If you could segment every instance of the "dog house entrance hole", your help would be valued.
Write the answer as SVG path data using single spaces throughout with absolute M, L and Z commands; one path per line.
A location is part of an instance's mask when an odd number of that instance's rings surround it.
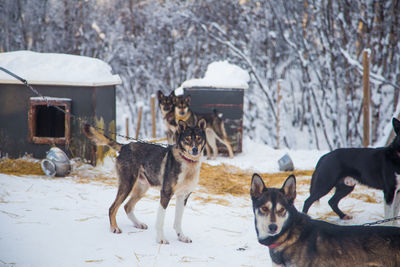
M 43 105 L 36 105 L 36 127 L 35 132 L 37 137 L 65 137 L 65 113 L 55 107 L 51 106 Z M 59 106 L 59 108 L 65 111 L 65 107 Z
M 70 133 L 70 99 L 58 98 L 50 98 L 49 103 L 41 98 L 31 98 L 29 117 L 29 124 L 30 134 L 29 138 L 33 143 L 42 144 L 64 144 L 69 143 Z

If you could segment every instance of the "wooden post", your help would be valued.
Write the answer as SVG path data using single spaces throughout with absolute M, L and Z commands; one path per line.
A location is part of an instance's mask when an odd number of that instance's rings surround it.
M 369 50 L 364 50 L 363 55 L 363 145 L 364 147 L 368 147 L 370 143 L 370 96 L 369 75 Z
M 142 114 L 143 107 L 141 106 L 139 109 L 138 119 L 137 123 L 136 132 L 136 137 L 134 138 L 138 139 L 139 137 L 140 128 L 141 124 Z
M 130 118 L 126 117 L 126 140 L 130 139 L 129 138 L 129 119 Z
M 277 118 L 276 122 L 277 140 L 277 147 L 275 148 L 279 149 L 280 147 L 280 102 L 282 97 L 280 93 L 281 90 L 280 85 L 280 81 L 278 81 L 277 86 Z
M 151 105 L 152 121 L 152 138 L 156 138 L 156 119 L 155 100 L 156 98 L 154 94 L 152 94 L 151 97 Z

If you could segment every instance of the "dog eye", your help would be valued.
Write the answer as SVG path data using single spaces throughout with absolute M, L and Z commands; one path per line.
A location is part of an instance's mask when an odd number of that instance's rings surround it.
M 202 140 L 201 136 L 196 136 L 196 140 L 195 138 L 196 142 L 198 142 L 198 143 L 202 141 Z
M 281 208 L 277 211 L 279 214 L 283 214 L 285 211 L 285 209 L 283 207 Z
M 261 206 L 261 211 L 264 213 L 268 213 L 269 212 L 269 208 L 264 206 L 262 208 Z

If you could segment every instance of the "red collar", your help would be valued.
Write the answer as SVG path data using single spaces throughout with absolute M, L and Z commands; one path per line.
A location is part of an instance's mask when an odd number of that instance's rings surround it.
M 174 117 L 174 113 L 170 111 L 171 112 L 169 112 L 165 115 L 165 119 L 167 120 L 171 120 L 172 118 L 176 119 Z
M 181 157 L 185 160 L 190 163 L 197 163 L 198 161 L 190 159 L 185 156 L 181 153 L 179 153 Z
M 274 243 L 267 246 L 271 249 L 273 249 L 281 245 L 283 243 Z

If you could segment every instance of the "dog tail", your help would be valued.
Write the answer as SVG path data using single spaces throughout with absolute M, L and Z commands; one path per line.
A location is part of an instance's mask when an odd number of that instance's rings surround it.
M 222 112 L 218 112 L 217 109 L 213 109 L 213 112 L 216 117 L 220 119 L 224 118 L 223 117 L 223 113 Z
M 90 124 L 84 124 L 83 129 L 84 134 L 94 143 L 99 146 L 108 146 L 115 150 L 119 152 L 121 150 L 122 144 L 117 143 L 116 141 L 104 135 L 97 131 L 94 127 L 89 125 Z

